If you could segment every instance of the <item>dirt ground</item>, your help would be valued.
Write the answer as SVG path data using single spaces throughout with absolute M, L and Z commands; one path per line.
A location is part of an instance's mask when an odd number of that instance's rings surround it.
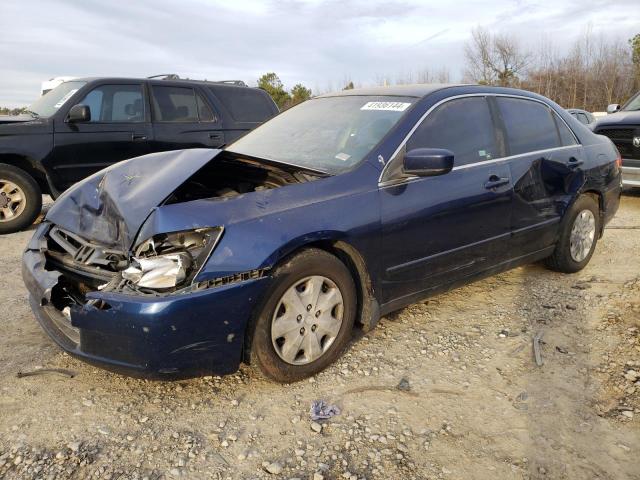
M 589 266 L 577 275 L 561 275 L 532 264 L 408 307 L 383 319 L 375 330 L 353 341 L 342 361 L 310 380 L 286 386 L 266 382 L 248 367 L 229 377 L 208 377 L 178 382 L 151 382 L 127 378 L 91 367 L 62 353 L 42 332 L 30 312 L 20 274 L 20 256 L 31 231 L 0 237 L 2 272 L 0 279 L 0 478 L 96 478 L 119 479 L 197 478 L 372 479 L 640 479 L 640 192 L 624 194 L 619 213 L 606 231 Z M 309 420 L 309 403 L 320 398 L 340 407 L 341 413 L 319 426 Z M 17 378 L 16 374 L 44 367 L 72 369 L 74 378 L 51 374 Z M 532 351 L 532 337 L 542 331 L 542 367 L 536 365 Z

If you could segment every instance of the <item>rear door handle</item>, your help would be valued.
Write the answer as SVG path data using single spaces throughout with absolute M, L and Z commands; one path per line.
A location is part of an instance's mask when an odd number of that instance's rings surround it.
M 141 134 L 132 134 L 132 140 L 135 141 L 143 141 L 147 140 L 147 135 Z
M 576 159 L 575 157 L 571 157 L 569 160 L 568 165 L 567 163 L 568 168 L 576 168 L 582 165 L 583 165 L 584 161 Z
M 212 132 L 210 133 L 209 134 L 209 138 L 213 140 L 221 140 L 223 139 L 223 135 L 221 133 L 217 132 Z
M 510 181 L 510 179 L 506 177 L 499 177 L 496 175 L 491 175 L 489 179 L 484 185 L 485 189 L 489 189 L 488 190 L 492 189 L 508 184 Z

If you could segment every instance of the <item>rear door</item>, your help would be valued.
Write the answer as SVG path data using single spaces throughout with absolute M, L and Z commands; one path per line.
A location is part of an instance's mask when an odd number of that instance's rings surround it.
M 161 85 L 151 84 L 151 100 L 153 115 L 154 142 L 152 147 L 154 151 L 161 151 L 202 147 L 221 148 L 225 143 L 225 137 L 222 127 L 221 120 L 199 89 L 189 86 Z
M 492 100 L 497 111 L 497 117 L 504 128 L 514 191 L 513 215 L 512 219 L 513 241 L 511 255 L 515 257 L 533 253 L 551 246 L 555 243 L 562 214 L 582 185 L 584 178 L 583 166 L 584 152 L 573 134 L 561 118 L 548 106 L 542 102 L 522 97 L 496 96 Z
M 383 239 L 383 280 L 385 303 L 450 283 L 501 262 L 509 245 L 512 201 L 512 186 L 509 165 L 500 160 L 504 155 L 504 146 L 496 131 L 487 99 L 480 95 L 446 101 L 428 115 L 406 143 L 406 151 L 418 148 L 445 148 L 455 154 L 454 171 L 440 176 L 415 178 L 398 182 L 384 182 L 380 187 L 380 195 Z
M 114 163 L 137 156 L 149 153 L 149 141 L 152 137 L 152 133 L 148 105 L 145 101 L 143 82 L 129 82 L 125 83 L 106 83 L 97 85 L 87 93 L 83 99 L 75 103 L 89 106 L 92 120 L 81 123 L 55 122 L 54 145 L 49 162 L 55 173 L 57 188 L 62 189 Z M 73 104 L 69 104 L 67 108 L 71 108 Z

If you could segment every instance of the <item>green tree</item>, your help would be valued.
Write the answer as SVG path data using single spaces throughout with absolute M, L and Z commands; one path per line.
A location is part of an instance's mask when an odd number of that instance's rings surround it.
M 290 101 L 291 97 L 284 87 L 279 77 L 272 71 L 261 76 L 258 80 L 258 87 L 264 90 L 269 94 L 280 109 L 284 108 Z
M 350 90 L 354 89 L 354 85 L 353 81 L 349 81 L 343 89 L 344 90 Z
M 631 52 L 634 69 L 634 89 L 640 89 L 640 32 L 628 41 L 631 48 Z
M 301 84 L 296 84 L 291 90 L 290 94 L 291 96 L 291 100 L 289 106 L 292 106 L 305 101 L 312 97 L 312 91 Z

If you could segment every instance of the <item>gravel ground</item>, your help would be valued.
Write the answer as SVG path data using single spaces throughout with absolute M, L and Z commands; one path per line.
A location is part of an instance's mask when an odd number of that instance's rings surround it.
M 62 353 L 38 327 L 27 305 L 27 294 L 20 277 L 20 254 L 31 232 L 0 237 L 3 265 L 0 280 L 0 304 L 3 310 L 0 343 L 0 478 L 57 478 L 148 479 L 168 478 L 401 479 L 546 479 L 640 479 L 640 192 L 628 192 L 587 269 L 568 277 L 531 264 L 411 306 L 383 319 L 375 330 L 354 340 L 340 362 L 312 379 L 287 386 L 270 383 L 245 366 L 234 375 L 177 382 L 151 382 L 123 377 L 88 366 Z M 320 424 L 309 421 L 310 402 L 321 399 L 339 406 L 342 413 Z M 51 374 L 18 378 L 15 374 L 44 367 L 74 370 L 74 378 Z M 532 355 L 532 337 L 542 331 L 542 367 L 537 366 Z

